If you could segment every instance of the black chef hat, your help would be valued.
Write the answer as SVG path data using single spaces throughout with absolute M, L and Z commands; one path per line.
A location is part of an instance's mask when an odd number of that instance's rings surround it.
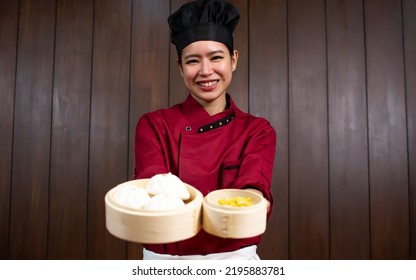
M 233 38 L 232 34 L 240 18 L 240 12 L 231 4 L 221 0 L 198 0 L 183 5 L 178 10 L 168 17 L 168 21 L 171 31 L 171 41 L 176 47 L 178 55 L 179 55 L 183 48 L 196 41 L 206 40 L 215 41 L 223 43 L 231 50 L 233 50 Z

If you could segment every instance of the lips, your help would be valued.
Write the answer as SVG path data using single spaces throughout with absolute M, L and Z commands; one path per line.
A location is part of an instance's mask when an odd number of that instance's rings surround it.
M 211 90 L 218 84 L 219 80 L 213 80 L 209 81 L 202 81 L 195 83 L 204 90 Z

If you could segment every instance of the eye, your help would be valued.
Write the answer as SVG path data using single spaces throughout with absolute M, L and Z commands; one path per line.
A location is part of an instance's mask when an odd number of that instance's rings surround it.
M 213 61 L 218 61 L 224 58 L 222 57 L 224 56 L 217 55 L 215 56 L 214 56 L 210 59 Z
M 190 60 L 186 60 L 185 62 L 187 65 L 191 65 L 199 63 L 198 62 L 198 60 L 196 59 L 188 59 Z

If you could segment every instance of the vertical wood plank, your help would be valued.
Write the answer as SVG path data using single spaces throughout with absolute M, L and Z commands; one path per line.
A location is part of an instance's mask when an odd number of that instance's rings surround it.
M 147 112 L 166 107 L 168 106 L 169 74 L 169 52 L 170 48 L 169 35 L 169 28 L 167 22 L 167 18 L 170 11 L 170 6 L 169 1 L 161 0 L 133 1 L 132 38 L 131 79 L 130 114 L 129 174 L 133 178 L 135 162 L 135 156 L 134 152 L 135 146 L 135 135 L 136 125 L 139 117 Z M 142 255 L 141 246 L 134 245 L 129 242 L 128 251 L 128 259 L 141 259 Z
M 248 91 L 249 87 L 249 58 L 248 39 L 249 35 L 248 16 L 248 0 L 229 0 L 240 12 L 240 19 L 238 24 L 233 35 L 234 44 L 234 48 L 238 51 L 239 55 L 238 64 L 236 69 L 233 74 L 233 79 L 228 91 L 232 97 L 238 107 L 242 110 L 248 112 L 250 109 L 248 105 L 249 99 Z
M 36 1 L 20 1 L 20 13 L 17 67 L 13 155 L 10 236 L 10 259 L 47 259 L 47 243 L 49 184 L 50 144 L 52 89 L 55 21 L 55 0 L 38 0 Z
M 330 259 L 368 259 L 370 254 L 369 249 L 369 193 L 368 170 L 367 123 L 366 100 L 365 61 L 363 10 L 362 0 L 328 0 L 327 5 L 328 63 L 329 127 L 330 181 L 330 220 L 331 240 Z
M 416 91 L 416 65 L 415 0 L 355 0 L 269 1 L 231 0 L 243 14 L 235 34 L 236 47 L 240 52 L 240 61 L 230 91 L 239 106 L 271 121 L 279 134 L 273 189 L 277 204 L 259 249 L 261 257 L 267 259 L 366 259 L 416 259 Z M 0 258 L 7 259 L 141 259 L 141 246 L 113 238 L 105 229 L 104 194 L 114 185 L 131 178 L 134 165 L 134 132 L 138 117 L 145 112 L 181 102 L 187 94 L 176 66 L 176 52 L 169 42 L 167 16 L 188 0 L 146 0 L 140 1 L 88 0 L 19 0 L 0 3 L 0 225 Z M 365 74 L 368 79 L 368 133 L 366 115 Z M 367 71 L 364 75 L 363 39 L 365 34 Z M 325 47 L 325 15 L 327 19 L 327 54 Z
M 250 56 L 249 67 L 249 75 L 250 79 L 249 88 L 249 107 L 252 114 L 266 118 L 276 130 L 278 140 L 272 186 L 272 192 L 275 202 L 272 214 L 268 222 L 267 229 L 259 247 L 259 254 L 262 259 L 289 259 L 289 241 L 288 190 L 288 111 L 287 60 L 287 28 L 286 1 L 282 0 L 277 1 L 269 0 L 267 1 L 249 1 L 249 32 L 250 36 L 249 49 Z
M 18 13 L 19 3 L 16 1 L 1 1 L 0 4 L 0 101 L 0 171 L 0 259 L 8 259 L 9 240 L 10 204 L 11 181 L 13 126 L 14 105 L 15 83 L 16 55 L 16 48 L 18 24 Z
M 169 80 L 169 106 L 179 103 L 183 102 L 189 93 L 184 84 L 183 79 L 178 68 L 177 61 L 178 57 L 175 46 L 172 44 L 170 44 L 170 57 Z M 170 0 L 171 4 L 170 10 L 169 14 L 171 14 L 181 7 L 185 3 L 191 2 L 191 0 Z M 170 40 L 170 34 L 169 36 L 169 42 Z M 166 23 L 168 25 L 167 20 Z
M 104 197 L 107 191 L 118 184 L 128 179 L 128 174 L 129 94 L 130 54 L 131 16 L 131 0 L 118 1 L 98 0 L 94 2 L 94 35 L 91 112 L 89 180 L 88 205 L 88 244 L 87 259 L 124 259 L 126 255 L 126 243 L 112 236 L 105 227 Z
M 388 0 L 381 1 L 365 1 L 366 34 L 367 50 L 368 104 L 369 136 L 370 175 L 371 258 L 376 259 L 404 259 L 409 258 L 409 220 L 408 171 L 405 106 L 402 24 L 401 5 L 400 1 Z
M 324 1 L 317 0 L 309 1 L 288 1 L 289 74 L 289 148 L 290 188 L 289 198 L 290 226 L 290 259 L 329 259 L 329 219 L 328 188 L 328 151 L 326 65 L 325 9 Z
M 53 107 L 50 194 L 48 255 L 49 259 L 86 259 L 86 253 L 88 170 L 89 117 L 90 102 L 93 7 L 93 1 L 75 0 L 59 0 L 57 4 L 57 17 L 55 63 Z
M 405 59 L 405 67 L 407 112 L 408 149 L 409 169 L 409 179 L 410 211 L 410 259 L 416 259 L 416 33 L 414 28 L 416 25 L 416 1 L 408 0 L 404 0 L 402 9 L 403 11 L 404 43 Z

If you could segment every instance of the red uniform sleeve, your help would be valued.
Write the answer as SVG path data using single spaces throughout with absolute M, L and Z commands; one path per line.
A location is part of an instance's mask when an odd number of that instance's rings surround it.
M 158 134 L 147 115 L 145 115 L 139 119 L 136 127 L 135 148 L 135 179 L 149 178 L 157 174 L 165 173 L 169 172 L 166 161 Z
M 267 121 L 263 120 L 260 124 L 256 124 L 256 133 L 248 140 L 242 156 L 241 158 L 239 171 L 237 177 L 234 181 L 233 186 L 235 188 L 253 188 L 262 192 L 264 197 L 270 202 L 271 206 L 273 205 L 273 200 L 271 192 L 271 184 L 276 148 L 276 133 L 274 129 Z

